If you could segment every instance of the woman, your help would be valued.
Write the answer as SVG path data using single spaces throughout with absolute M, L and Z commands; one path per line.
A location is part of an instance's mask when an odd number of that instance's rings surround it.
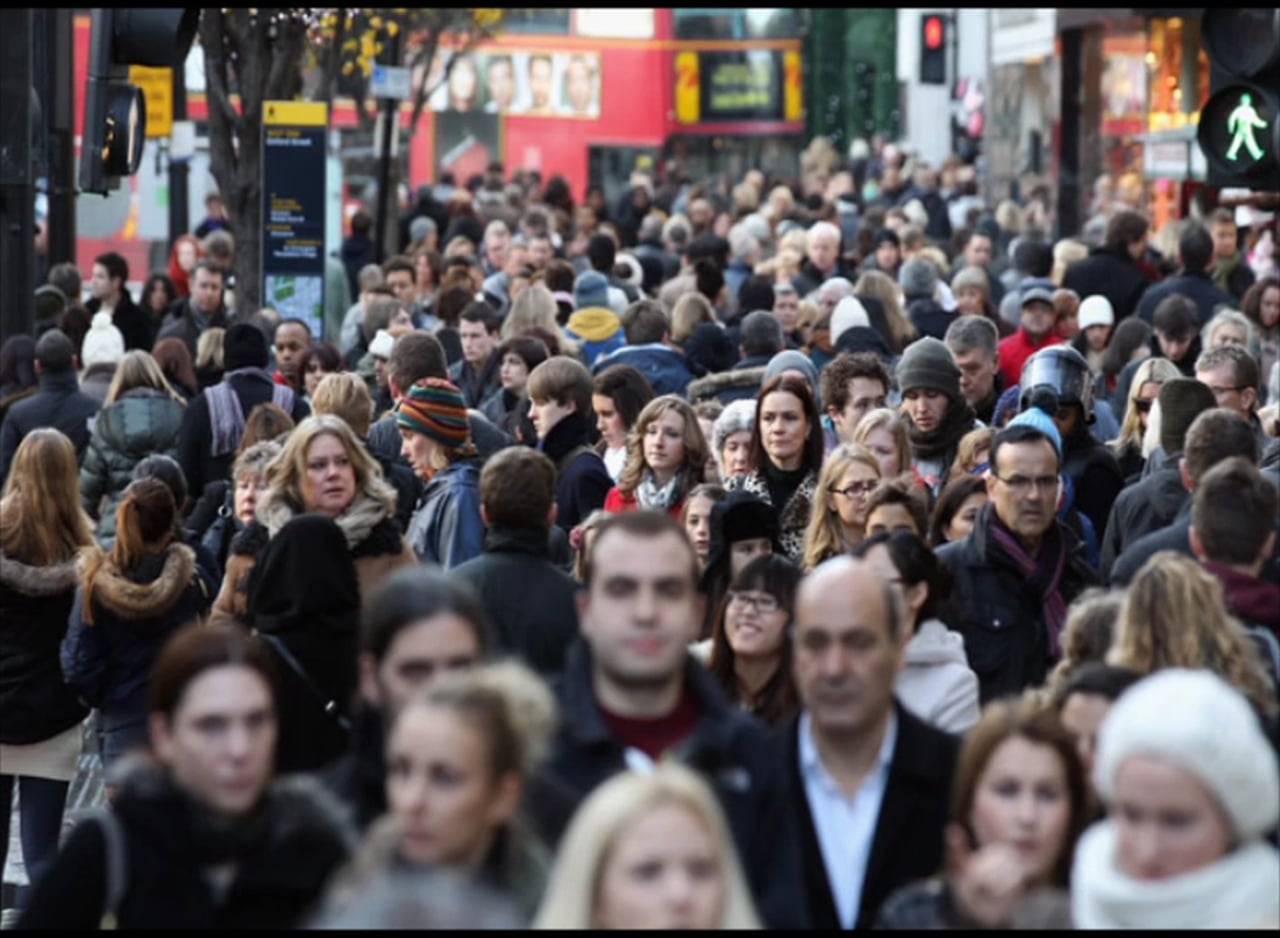
M 888 408 L 878 408 L 869 412 L 860 420 L 853 433 L 853 442 L 860 444 L 872 452 L 879 462 L 882 478 L 891 478 L 911 469 L 912 463 L 910 442 L 906 423 L 898 413 Z
M 237 628 L 213 625 L 183 630 L 167 643 L 155 664 L 147 706 L 149 734 L 155 756 L 139 764 L 122 780 L 107 820 L 85 820 L 74 830 L 49 872 L 38 885 L 21 927 L 92 930 L 104 923 L 124 929 L 286 929 L 299 926 L 330 875 L 348 857 L 354 837 L 328 795 L 305 777 L 272 784 L 274 751 L 277 737 L 275 671 L 262 643 Z M 123 876 L 118 895 L 112 897 L 108 885 L 113 874 Z M 119 864 L 108 858 L 113 841 L 121 851 Z M 226 735 L 234 734 L 236 746 L 227 746 Z
M 0 421 L 11 405 L 36 393 L 38 386 L 38 377 L 34 369 L 35 351 L 35 342 L 29 335 L 21 334 L 8 338 L 0 348 Z
M 108 773 L 122 755 L 147 745 L 147 687 L 165 640 L 182 627 L 205 618 L 213 589 L 197 565 L 193 551 L 178 538 L 178 512 L 170 489 L 155 478 L 133 481 L 123 493 L 116 515 L 116 540 L 109 552 L 91 547 L 84 552 L 78 588 L 60 653 L 64 678 L 84 702 L 100 711 L 103 767 Z
M 1105 590 L 1101 588 L 1090 588 L 1082 593 L 1071 603 L 1062 631 L 1062 658 L 1050 672 L 1044 687 L 1045 695 L 1051 699 L 1067 683 L 1073 673 L 1087 665 L 1104 662 L 1111 647 L 1126 593 L 1121 590 Z
M 800 706 L 792 672 L 790 631 L 794 618 L 796 593 L 804 572 L 783 556 L 767 555 L 755 558 L 734 577 L 720 607 L 712 636 L 708 667 L 721 685 L 729 699 L 770 726 L 779 726 L 794 716 Z
M 93 546 L 92 527 L 79 498 L 76 454 L 70 440 L 54 428 L 32 430 L 18 446 L 0 502 L 0 710 L 5 714 L 0 726 L 0 858 L 8 851 L 13 787 L 19 788 L 22 851 L 29 882 L 36 883 L 56 852 L 68 788 L 76 769 L 81 746 L 81 723 L 87 711 L 62 679 L 58 650 L 66 630 L 77 583 L 77 551 Z M 19 892 L 19 907 L 25 905 L 26 889 Z
M 542 681 L 523 664 L 511 661 L 440 675 L 395 716 L 386 744 L 388 814 L 371 827 L 362 846 L 330 888 L 327 904 L 333 909 L 357 900 L 376 879 L 406 869 L 456 872 L 514 898 L 528 922 L 538 910 L 552 857 L 522 819 L 521 802 L 527 783 L 545 755 L 556 720 L 556 702 Z
M 849 552 L 865 535 L 867 497 L 880 479 L 880 465 L 870 450 L 856 444 L 840 444 L 828 454 L 818 479 L 817 490 L 822 501 L 820 505 L 815 505 L 806 532 L 804 554 L 804 568 L 811 571 L 828 558 Z
M 1071 928 L 1066 891 L 1075 845 L 1089 818 L 1089 797 L 1084 773 L 1071 736 L 1061 726 L 1054 711 L 1040 707 L 1031 700 L 1000 699 L 989 704 L 961 747 L 953 785 L 952 820 L 946 832 L 947 869 L 936 877 L 900 889 L 886 900 L 879 913 L 876 928 L 1053 928 Z
M 729 403 L 716 419 L 713 431 L 713 452 L 721 479 L 726 482 L 736 476 L 745 476 L 750 470 L 751 441 L 755 418 L 756 403 L 754 399 L 745 399 Z
M 677 518 L 681 516 L 688 492 L 705 481 L 706 445 L 695 413 L 689 403 L 674 395 L 664 395 L 649 402 L 640 413 L 628 437 L 628 459 L 617 483 L 606 495 L 604 509 L 611 513 L 640 509 L 665 511 Z
M 895 477 L 882 479 L 867 497 L 866 531 L 868 536 L 888 532 L 908 532 L 923 538 L 927 534 L 929 521 L 927 499 L 925 492 L 908 473 Z
M 752 493 L 743 491 L 730 491 L 711 509 L 710 536 L 707 561 L 703 570 L 700 585 L 705 604 L 704 620 L 700 638 L 705 640 L 711 637 L 720 606 L 731 582 L 753 559 L 761 555 L 782 553 L 778 540 L 779 529 L 776 514 L 768 504 Z
M 220 327 L 210 327 L 202 332 L 197 342 L 197 350 L 195 365 L 197 380 L 200 390 L 204 390 L 222 381 L 224 374 L 224 340 L 226 330 Z
M 441 277 L 444 271 L 444 258 L 439 252 L 420 244 L 411 254 L 415 267 L 416 274 L 415 283 L 418 293 L 417 300 L 418 308 L 430 322 L 436 319 L 434 315 L 434 306 L 439 293 Z
M 1103 371 L 1104 357 L 1110 342 L 1115 321 L 1114 312 L 1109 300 L 1101 294 L 1088 295 L 1080 302 L 1076 315 L 1078 331 L 1068 343 L 1086 359 L 1090 373 L 1096 380 Z
M 480 410 L 490 421 L 522 443 L 533 446 L 537 443 L 536 431 L 528 417 L 528 398 L 525 392 L 530 372 L 549 357 L 548 349 L 541 340 L 530 336 L 519 336 L 502 342 L 497 348 L 500 386 L 481 405 Z
M 711 517 L 714 507 L 726 494 L 725 489 L 716 484 L 704 483 L 692 489 L 685 501 L 680 519 L 693 544 L 698 560 L 700 573 L 705 570 L 710 550 L 711 530 Z
M 176 238 L 170 254 L 168 273 L 175 289 L 178 300 L 190 296 L 190 275 L 196 264 L 204 253 L 201 241 L 193 235 L 183 234 Z
M 215 487 L 225 494 L 214 519 L 204 531 L 201 542 L 217 562 L 219 572 L 225 569 L 233 539 L 256 519 L 256 506 L 266 490 L 266 465 L 282 451 L 282 445 L 272 440 L 263 440 L 243 447 L 233 464 L 230 487 L 225 483 L 211 483 L 206 492 Z
M 958 315 L 984 316 L 996 326 L 999 338 L 1004 338 L 1014 333 L 1016 328 L 999 315 L 998 311 L 991 301 L 991 289 L 989 277 L 985 269 L 968 264 L 955 274 L 950 285 L 957 303 L 956 311 Z
M 754 929 L 760 926 L 729 829 L 715 795 L 699 775 L 675 762 L 662 762 L 651 773 L 621 773 L 601 785 L 584 801 L 564 836 L 534 927 L 540 929 L 636 928 L 677 929 Z
M 303 375 L 304 389 L 304 399 L 309 405 L 316 388 L 326 375 L 344 371 L 342 357 L 336 346 L 327 341 L 315 341 L 302 353 L 299 364 L 299 372 Z
M 575 358 L 581 358 L 578 344 L 567 337 L 558 324 L 556 300 L 548 289 L 541 284 L 532 284 L 513 299 L 510 311 L 503 322 L 501 336 L 503 340 L 528 333 L 534 327 L 543 329 L 556 339 L 559 346 L 559 353 Z
M 196 372 L 193 358 L 185 342 L 177 338 L 171 337 L 157 341 L 150 352 L 170 386 L 188 403 L 200 393 L 201 387 Z
M 779 523 L 779 543 L 789 558 L 798 563 L 803 560 L 804 538 L 817 488 L 817 477 L 822 465 L 824 447 L 821 422 L 812 392 L 804 379 L 785 372 L 766 383 L 759 394 L 752 438 L 751 470 L 747 475 L 730 478 L 725 486 L 731 490 L 745 490 L 757 495 L 773 508 Z
M 596 447 L 597 454 L 601 456 L 607 470 L 616 483 L 623 473 L 627 460 L 627 439 L 641 412 L 654 398 L 653 390 L 646 378 L 634 367 L 627 365 L 616 365 L 603 369 L 593 380 L 592 407 L 597 419 L 597 428 L 601 438 Z
M 1072 290 L 1064 288 L 1060 288 L 1053 291 L 1051 295 L 1051 302 L 1055 313 L 1054 334 L 1069 344 L 1081 332 L 1079 319 L 1081 300 L 1078 293 Z
M 115 537 L 115 514 L 122 493 L 129 483 L 134 466 L 149 455 L 160 453 L 176 457 L 178 436 L 185 410 L 185 402 L 171 387 L 150 352 L 136 349 L 127 353 L 117 369 L 107 393 L 103 409 L 98 413 L 80 473 L 80 490 L 86 512 L 99 519 L 95 536 L 106 545 Z
M 1112 399 L 1118 388 L 1118 380 L 1125 367 L 1132 361 L 1149 357 L 1151 352 L 1152 327 L 1137 316 L 1131 316 L 1124 319 L 1117 325 L 1101 360 L 1101 369 L 1095 381 L 1095 397 L 1099 399 Z M 1113 407 L 1117 404 L 1113 398 Z
M 872 570 L 899 588 L 911 629 L 904 664 L 895 681 L 895 695 L 906 708 L 926 722 L 946 732 L 962 736 L 978 721 L 980 713 L 978 679 L 968 664 L 962 636 L 948 628 L 938 617 L 951 593 L 951 576 L 920 536 L 906 533 L 875 534 L 857 546 L 852 555 L 864 559 Z
M 444 379 L 426 378 L 412 386 L 396 407 L 396 424 L 403 440 L 402 455 L 425 485 L 407 531 L 407 539 L 421 562 L 439 564 L 448 570 L 477 556 L 483 551 L 485 525 L 481 516 L 480 463 L 471 439 L 466 406 L 461 390 Z
M 358 575 L 360 595 L 366 598 L 392 571 L 416 562 L 416 557 L 395 522 L 396 492 L 383 480 L 376 464 L 345 421 L 331 414 L 305 418 L 290 435 L 281 453 L 267 465 L 267 491 L 260 497 L 256 519 L 233 541 L 221 588 L 214 605 L 215 610 L 242 618 L 245 614 L 248 578 L 258 555 L 287 522 L 300 513 L 320 513 L 333 519 L 341 527 Z
M 1105 663 L 1149 674 L 1168 668 L 1202 668 L 1218 674 L 1245 696 L 1260 715 L 1273 719 L 1277 711 L 1276 692 L 1268 676 L 1258 647 L 1241 624 L 1226 613 L 1221 582 L 1202 568 L 1193 558 L 1163 550 L 1149 559 L 1131 581 L 1117 625 L 1116 634 Z
M 869 296 L 880 301 L 884 311 L 889 333 L 883 337 L 888 343 L 893 354 L 898 355 L 912 342 L 918 337 L 918 332 L 902 308 L 900 288 L 894 280 L 882 271 L 872 270 L 861 274 L 854 286 L 854 296 Z
M 1101 724 L 1094 777 L 1101 798 L 1109 805 L 1109 819 L 1091 827 L 1078 844 L 1072 877 L 1072 916 L 1078 928 L 1202 929 L 1273 928 L 1280 919 L 1280 863 L 1275 846 L 1265 839 L 1280 817 L 1280 785 L 1275 754 L 1241 694 L 1219 677 L 1201 670 L 1172 669 L 1146 678 L 1120 696 Z
M 1253 324 L 1258 342 L 1258 358 L 1260 373 L 1265 380 L 1280 357 L 1280 278 L 1269 276 L 1260 279 L 1246 291 L 1241 301 L 1241 309 Z
M 168 311 L 179 298 L 177 288 L 169 275 L 162 272 L 154 272 L 147 280 L 140 293 L 140 304 L 144 311 L 151 314 L 153 331 L 158 330 L 162 320 Z
M 1119 437 L 1111 445 L 1126 480 L 1142 473 L 1146 461 L 1142 452 L 1143 438 L 1147 431 L 1152 406 L 1158 397 L 1161 387 L 1165 382 L 1181 375 L 1177 366 L 1165 358 L 1149 358 L 1138 367 L 1129 388 L 1129 394 Z
M 929 542 L 935 548 L 947 543 L 964 539 L 972 532 L 978 514 L 988 499 L 986 480 L 977 475 L 962 475 L 948 483 L 941 492 L 933 512 L 929 528 Z

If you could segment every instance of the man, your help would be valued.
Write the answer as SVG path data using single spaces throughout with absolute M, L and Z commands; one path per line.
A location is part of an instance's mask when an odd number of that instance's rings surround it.
M 760 243 L 742 223 L 738 223 L 727 233 L 730 247 L 730 262 L 724 273 L 725 281 L 731 296 L 737 296 L 744 281 L 753 274 L 760 259 Z
M 1000 368 L 999 333 L 994 322 L 984 317 L 968 315 L 961 315 L 948 327 L 944 340 L 960 372 L 960 390 L 966 402 L 974 412 L 977 419 L 988 425 L 992 424 L 995 406 L 1005 389 L 1004 376 Z
M 756 397 L 759 392 L 768 363 L 775 354 L 786 349 L 781 327 L 770 311 L 757 310 L 750 313 L 743 319 L 739 334 L 739 352 L 742 358 L 730 371 L 712 374 L 691 383 L 687 389 L 692 403 L 716 398 L 726 405 L 736 400 Z
M 1056 516 L 1061 458 L 1053 440 L 1041 429 L 1019 423 L 998 433 L 992 445 L 987 486 L 989 501 L 980 512 L 970 536 L 941 546 L 936 553 L 955 579 L 953 628 L 963 636 L 969 665 L 978 676 L 981 703 L 1043 684 L 1051 666 L 1061 655 L 1061 634 L 1069 604 L 1097 579 L 1085 560 L 1083 544 Z
M 1153 333 L 1151 344 L 1153 353 L 1166 358 L 1175 364 L 1183 374 L 1189 377 L 1194 376 L 1196 363 L 1201 351 L 1200 329 L 1197 307 L 1191 299 L 1180 294 L 1171 294 L 1163 299 L 1155 309 L 1152 321 Z
M 76 373 L 78 362 L 71 340 L 61 330 L 53 329 L 42 334 L 35 345 L 34 368 L 38 377 L 38 389 L 35 394 L 12 405 L 0 427 L 0 466 L 6 479 L 15 454 L 23 438 L 33 430 L 46 427 L 57 429 L 70 439 L 80 461 L 91 438 L 94 421 L 101 405 L 98 400 L 80 391 Z
M 589 367 L 594 366 L 597 360 L 624 346 L 625 340 L 620 317 L 609 305 L 609 282 L 604 274 L 592 269 L 576 276 L 573 287 L 574 311 L 564 326 L 567 337 L 581 345 L 584 359 Z
M 619 290 L 624 294 L 626 303 L 633 303 L 641 299 L 640 291 L 632 284 L 615 276 L 614 271 L 617 259 L 617 243 L 612 236 L 603 232 L 599 232 L 590 236 L 587 245 L 587 255 L 591 270 L 598 272 L 605 277 L 611 290 Z
M 992 306 L 998 309 L 1004 297 L 1005 289 L 1002 280 L 992 272 L 992 262 L 995 251 L 995 244 L 988 231 L 974 229 L 969 235 L 961 255 L 953 269 L 953 273 L 972 268 L 983 272 L 986 276 Z
M 530 402 L 530 416 L 538 437 L 538 450 L 546 454 L 557 467 L 556 497 L 557 511 L 556 524 L 568 534 L 595 510 L 603 507 L 605 498 L 613 484 L 601 458 L 590 445 L 592 378 L 585 366 L 572 358 L 557 356 L 542 362 L 529 374 L 526 389 Z
M 371 236 L 374 223 L 373 215 L 364 208 L 357 208 L 352 214 L 349 222 L 350 234 L 340 245 L 340 257 L 347 275 L 350 289 L 353 295 L 358 295 L 363 288 L 360 283 L 360 273 L 365 266 L 375 262 L 375 246 Z
M 126 285 L 129 273 L 128 264 L 119 253 L 109 252 L 95 258 L 90 284 L 92 298 L 84 305 L 91 315 L 101 311 L 109 313 L 112 317 L 112 323 L 120 332 L 124 339 L 126 350 L 138 349 L 150 350 L 157 326 L 152 316 L 136 304 L 129 293 Z
M 422 328 L 419 324 L 422 315 L 418 302 L 416 283 L 416 266 L 410 258 L 402 255 L 396 255 L 384 262 L 382 266 L 385 284 L 399 301 L 413 314 L 416 328 Z
M 795 286 L 789 282 L 773 284 L 774 298 L 772 312 L 782 329 L 785 342 L 789 348 L 801 349 L 804 345 L 803 336 L 798 327 L 800 298 Z
M 957 454 L 960 439 L 976 427 L 975 415 L 960 392 L 960 373 L 944 343 L 933 337 L 924 337 L 909 345 L 896 367 L 896 378 L 902 394 L 902 410 L 907 424 L 913 459 L 913 470 L 935 495 L 939 492 Z
M 177 457 L 192 493 L 202 493 L 207 483 L 228 478 L 244 430 L 245 420 L 256 405 L 269 402 L 278 405 L 297 422 L 310 415 L 310 408 L 302 396 L 283 384 L 275 383 L 267 369 L 269 357 L 266 337 L 256 326 L 239 322 L 228 329 L 224 338 L 224 377 L 220 383 L 208 388 L 190 402 L 185 410 L 178 438 Z
M 561 721 L 547 773 L 583 797 L 607 779 L 628 768 L 641 769 L 664 759 L 677 759 L 701 772 L 720 800 L 761 918 L 770 927 L 804 927 L 808 920 L 798 899 L 804 895 L 791 805 L 784 796 L 782 770 L 769 752 L 768 737 L 760 724 L 727 701 L 718 684 L 687 650 L 700 628 L 704 604 L 697 590 L 698 566 L 694 549 L 680 523 L 664 513 L 640 511 L 611 516 L 597 531 L 589 552 L 578 607 L 581 638 L 569 648 L 560 694 Z
M 338 341 L 339 350 L 345 359 L 356 361 L 363 355 L 361 348 L 367 349 L 362 333 L 365 313 L 376 295 L 374 291 L 386 289 L 384 276 L 381 267 L 376 264 L 366 264 L 358 273 L 357 283 L 359 290 L 356 301 L 347 311 L 344 317 Z
M 1233 210 L 1221 206 L 1210 215 L 1210 233 L 1214 244 L 1212 275 L 1213 282 L 1219 289 L 1231 294 L 1235 301 L 1233 307 L 1237 306 L 1244 294 L 1255 281 L 1255 275 L 1239 249 L 1238 230 Z
M 478 301 L 470 304 L 463 310 L 458 322 L 458 332 L 464 356 L 449 369 L 449 380 L 462 391 L 468 408 L 478 408 L 485 399 L 501 386 L 499 378 L 500 363 L 495 353 L 500 340 L 501 321 L 496 311 L 487 303 Z
M 555 250 L 550 235 L 545 230 L 531 235 L 528 239 L 528 255 L 527 260 L 528 264 L 535 272 L 544 270 L 546 266 L 555 256 Z
M 1112 305 L 1117 324 L 1136 310 L 1142 295 L 1153 280 L 1139 263 L 1146 251 L 1150 224 L 1142 214 L 1128 209 L 1114 213 L 1107 223 L 1103 246 L 1093 249 L 1087 257 L 1068 266 L 1061 285 L 1082 297 L 1098 294 L 1105 295 Z
M 862 562 L 840 556 L 821 565 L 800 585 L 791 637 L 794 676 L 803 711 L 774 737 L 790 784 L 789 801 L 798 806 L 805 894 L 813 928 L 870 928 L 882 903 L 895 889 L 938 872 L 943 862 L 943 838 L 960 740 L 920 722 L 895 699 L 893 691 L 911 632 L 898 594 Z
M 556 516 L 555 494 L 556 472 L 554 464 L 544 454 L 523 446 L 512 446 L 500 452 L 486 464 L 480 476 L 481 514 L 487 529 L 483 554 L 453 569 L 458 579 L 469 582 L 480 596 L 495 632 L 497 650 L 512 654 L 549 679 L 563 670 L 566 651 L 577 634 L 576 583 L 552 562 L 548 539 Z
M 688 228 L 679 224 L 676 218 L 664 221 L 663 217 L 656 212 L 651 212 L 642 219 L 638 232 L 638 243 L 633 252 L 643 265 L 646 258 L 651 258 L 661 266 L 660 283 L 674 278 L 680 272 L 680 258 L 678 253 L 674 253 L 665 246 L 669 240 L 664 242 L 664 228 L 669 224 L 673 233 L 678 229 L 683 239 L 681 246 L 688 240 Z
M 837 439 L 832 444 L 853 442 L 853 432 L 864 416 L 872 410 L 886 406 L 888 392 L 891 386 L 890 374 L 884 364 L 872 353 L 846 353 L 836 356 L 820 373 L 821 399 L 826 407 L 827 417 Z
M 1052 299 L 1055 286 L 1051 280 L 1034 279 L 1024 282 L 1021 294 L 1020 326 L 1016 332 L 1000 341 L 998 347 L 999 360 L 1005 388 L 1011 388 L 1019 384 L 1024 363 L 1040 349 L 1060 344 L 1064 341 L 1054 330 L 1055 315 Z
M 1165 297 L 1177 294 L 1190 299 L 1198 311 L 1197 332 L 1209 322 L 1220 306 L 1234 307 L 1238 301 L 1215 285 L 1211 278 L 1214 249 L 1214 240 L 1205 228 L 1192 222 L 1180 236 L 1178 249 L 1181 271 L 1179 275 L 1150 286 L 1143 294 L 1137 308 L 1137 315 L 1151 324 L 1156 309 Z
M 512 110 L 516 88 L 512 56 L 505 54 L 490 56 L 486 65 L 486 78 L 487 102 L 484 109 L 491 113 L 506 113 Z
M 1120 492 L 1113 505 L 1106 527 L 1101 549 L 1101 572 L 1108 577 L 1114 563 L 1126 548 L 1144 536 L 1172 524 L 1188 500 L 1189 494 L 1182 481 L 1181 464 L 1188 428 L 1200 414 L 1216 406 L 1212 391 L 1203 383 L 1195 379 L 1180 377 L 1166 381 L 1161 387 L 1157 399 L 1160 416 L 1160 445 L 1167 459 L 1161 466 Z
M 1233 411 L 1250 423 L 1258 440 L 1260 453 L 1273 441 L 1266 433 L 1256 413 L 1260 396 L 1260 374 L 1256 359 L 1243 347 L 1235 345 L 1226 345 L 1204 351 L 1196 361 L 1195 378 L 1208 386 L 1219 406 Z
M 502 270 L 506 259 L 506 249 L 512 238 L 510 230 L 505 222 L 500 219 L 494 219 L 488 223 L 485 229 L 482 247 L 482 264 L 484 275 L 488 277 Z
M 566 113 L 579 116 L 592 115 L 598 110 L 595 100 L 595 89 L 594 70 L 585 56 L 573 55 L 569 59 L 565 67 L 564 87 L 567 104 Z
M 301 372 L 302 358 L 312 345 L 312 334 L 309 326 L 303 319 L 290 318 L 282 321 L 275 329 L 273 341 L 275 351 L 276 369 L 272 379 L 277 383 L 289 385 L 298 395 L 305 391 L 304 376 Z
M 191 292 L 189 296 L 178 300 L 166 314 L 155 340 L 172 337 L 180 338 L 187 346 L 194 361 L 199 337 L 209 327 L 227 328 L 230 320 L 224 301 L 223 291 L 225 279 L 224 269 L 207 259 L 196 262 L 190 277 Z
M 1126 586 L 1144 563 L 1161 550 L 1173 550 L 1187 556 L 1193 555 L 1189 538 L 1193 500 L 1200 483 L 1211 467 L 1234 456 L 1241 456 L 1255 466 L 1258 460 L 1257 441 L 1252 429 L 1238 414 L 1224 408 L 1213 408 L 1200 414 L 1188 429 L 1180 469 L 1183 486 L 1193 495 L 1170 525 L 1137 539 L 1118 557 L 1111 570 L 1110 581 L 1112 586 Z
M 873 253 L 861 266 L 860 271 L 879 270 L 897 281 L 902 261 L 900 237 L 888 227 L 877 230 L 873 242 Z
M 218 230 L 227 230 L 229 226 L 225 203 L 221 195 L 216 192 L 211 192 L 205 197 L 206 216 L 194 231 L 196 237 L 203 240 L 211 233 Z
M 841 276 L 851 280 L 851 273 L 840 257 L 841 237 L 840 229 L 832 223 L 823 221 L 811 226 L 807 233 L 807 257 L 796 280 L 796 289 L 803 295 L 810 293 L 831 277 Z
M 627 344 L 597 361 L 592 371 L 595 375 L 611 365 L 624 364 L 632 366 L 642 373 L 653 389 L 655 395 L 673 394 L 684 398 L 694 377 L 685 363 L 684 352 L 671 341 L 671 327 L 669 318 L 659 301 L 645 299 L 630 305 L 621 320 Z

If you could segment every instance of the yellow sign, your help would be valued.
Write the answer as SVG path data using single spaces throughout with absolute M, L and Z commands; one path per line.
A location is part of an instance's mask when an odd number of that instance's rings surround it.
M 299 126 L 327 126 L 327 105 L 323 102 L 287 101 L 265 101 L 263 105 L 263 124 L 269 126 L 276 125 Z
M 784 84 L 784 120 L 794 121 L 803 119 L 804 114 L 803 99 L 803 74 L 801 64 L 801 54 L 797 51 L 786 51 L 783 56 Z
M 675 58 L 676 84 L 676 118 L 678 122 L 687 124 L 696 123 L 700 120 L 701 100 L 700 61 L 698 52 L 679 52 Z
M 172 69 L 130 66 L 129 81 L 140 88 L 144 93 L 146 109 L 146 138 L 167 138 L 172 134 L 173 118 Z

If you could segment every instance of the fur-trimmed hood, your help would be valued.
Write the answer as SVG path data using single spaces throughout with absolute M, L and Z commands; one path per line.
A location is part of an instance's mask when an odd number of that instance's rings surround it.
M 697 401 L 718 396 L 722 392 L 731 388 L 760 387 L 764 378 L 767 366 L 759 366 L 726 371 L 709 375 L 691 382 L 688 387 L 688 396 L 691 401 Z
M 63 563 L 47 566 L 30 566 L 0 553 L 0 584 L 30 597 L 47 597 L 74 590 L 79 580 L 78 560 L 74 558 Z
M 342 531 L 349 549 L 353 550 L 368 538 L 377 526 L 383 521 L 394 516 L 395 505 L 394 498 L 388 499 L 367 491 L 359 491 L 346 510 L 334 520 Z M 287 523 L 300 513 L 281 496 L 261 503 L 257 512 L 258 520 L 266 527 L 269 538 L 274 538 Z
M 150 619 L 163 616 L 176 606 L 197 573 L 194 551 L 184 544 L 172 542 L 163 554 L 145 558 L 134 572 L 135 579 L 117 568 L 108 556 L 102 558 L 102 565 L 95 576 L 92 600 L 112 613 L 133 620 Z M 146 578 L 158 565 L 159 569 L 154 578 Z M 86 565 L 91 558 L 90 554 L 85 560 Z

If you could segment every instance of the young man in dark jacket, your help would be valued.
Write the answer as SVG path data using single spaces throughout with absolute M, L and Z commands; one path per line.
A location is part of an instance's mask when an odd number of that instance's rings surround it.
M 1179 238 L 1178 255 L 1182 265 L 1180 274 L 1153 285 L 1144 292 L 1136 310 L 1138 316 L 1151 324 L 1156 308 L 1165 297 L 1176 294 L 1187 297 L 1194 302 L 1199 314 L 1198 330 L 1206 325 L 1220 306 L 1234 307 L 1238 302 L 1214 283 L 1211 276 L 1214 251 L 1214 242 L 1208 231 L 1198 224 L 1192 224 Z
M 627 345 L 599 359 L 592 370 L 595 375 L 613 364 L 627 364 L 641 372 L 650 383 L 655 395 L 672 394 L 685 398 L 688 386 L 694 379 L 685 362 L 684 352 L 670 340 L 670 319 L 659 302 L 652 300 L 642 300 L 629 306 L 622 318 Z
M 1098 294 L 1104 295 L 1111 303 L 1117 324 L 1126 317 L 1134 313 L 1144 292 L 1153 280 L 1138 263 L 1146 251 L 1149 229 L 1148 220 L 1137 211 L 1123 210 L 1114 214 L 1107 224 L 1103 246 L 1092 250 L 1089 256 L 1068 266 L 1061 285 L 1083 297 Z
M 122 334 L 127 350 L 138 349 L 149 350 L 158 325 L 150 313 L 145 311 L 133 301 L 127 287 L 129 271 L 127 261 L 117 252 L 109 252 L 95 257 L 90 287 L 93 296 L 84 306 L 92 315 L 100 310 L 111 313 L 112 323 Z
M 0 426 L 0 478 L 7 478 L 10 466 L 22 439 L 32 430 L 43 427 L 51 427 L 64 433 L 74 445 L 78 461 L 82 459 L 91 438 L 93 422 L 101 406 L 100 401 L 80 391 L 76 373 L 76 354 L 72 343 L 65 333 L 55 329 L 44 333 L 36 343 L 34 368 L 38 376 L 38 391 L 33 395 L 12 405 Z

